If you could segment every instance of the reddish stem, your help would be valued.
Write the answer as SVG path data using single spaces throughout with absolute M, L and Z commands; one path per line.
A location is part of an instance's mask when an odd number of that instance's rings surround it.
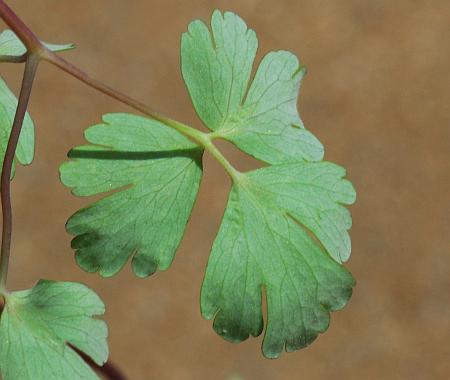
M 12 213 L 10 189 L 12 166 L 13 166 L 15 153 L 26 112 L 39 60 L 38 56 L 31 54 L 27 58 L 17 107 L 9 139 L 6 150 L 2 168 L 0 187 L 1 204 L 3 216 L 0 268 L 0 290 L 5 291 L 6 285 L 9 262 L 12 231 Z
M 12 232 L 12 215 L 10 185 L 10 181 L 13 163 L 16 149 L 27 108 L 37 67 L 40 61 L 43 57 L 52 62 L 52 58 L 58 58 L 46 48 L 26 25 L 6 4 L 3 0 L 0 0 L 0 16 L 19 38 L 23 42 L 27 49 L 27 55 L 8 61 L 11 62 L 23 62 L 26 57 L 26 62 L 22 84 L 15 116 L 4 159 L 2 169 L 0 187 L 0 193 L 3 218 L 1 252 L 0 265 L 0 291 L 5 292 L 9 261 Z M 101 366 L 97 365 L 91 358 L 79 350 L 74 348 L 81 357 L 93 368 L 99 373 L 111 380 L 125 380 L 126 378 L 112 363 L 108 362 Z M 3 310 L 3 304 L 0 304 L 0 315 Z M 127 97 L 123 95 L 124 101 L 127 102 Z

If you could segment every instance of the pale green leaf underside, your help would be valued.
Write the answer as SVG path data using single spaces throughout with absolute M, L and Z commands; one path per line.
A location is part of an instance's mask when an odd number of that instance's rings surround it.
M 72 245 L 76 250 L 76 258 L 79 265 L 87 271 L 98 272 L 103 276 L 111 276 L 118 272 L 132 256 L 133 271 L 140 277 L 148 276 L 158 269 L 164 270 L 169 267 L 182 237 L 196 197 L 202 173 L 201 164 L 202 151 L 183 136 L 160 123 L 146 118 L 125 114 L 111 114 L 103 116 L 103 123 L 89 128 L 84 135 L 91 145 L 74 148 L 68 156 L 72 159 L 60 167 L 61 181 L 73 190 L 74 195 L 86 196 L 116 191 L 73 215 L 67 223 L 67 231 L 75 236 Z
M 258 43 L 254 31 L 248 28 L 240 17 L 230 12 L 214 11 L 211 22 L 211 32 L 202 21 L 194 21 L 189 25 L 188 32 L 183 34 L 181 52 L 183 76 L 195 108 L 202 121 L 219 136 L 228 140 L 245 152 L 261 160 L 272 164 L 290 161 L 320 161 L 323 157 L 323 148 L 320 142 L 309 132 L 305 129 L 297 111 L 297 101 L 301 80 L 305 71 L 293 54 L 286 51 L 271 52 L 265 56 L 258 68 L 253 82 L 249 84 Z
M 263 347 L 264 356 L 277 357 L 284 349 L 290 351 L 306 346 L 328 327 L 331 311 L 343 308 L 351 295 L 355 280 L 341 264 L 349 258 L 351 247 L 347 230 L 351 227 L 351 217 L 345 206 L 355 202 L 355 190 L 345 178 L 345 169 L 323 161 L 323 148 L 319 141 L 304 128 L 298 114 L 296 103 L 304 70 L 294 55 L 284 51 L 268 53 L 261 63 L 252 82 L 250 78 L 257 47 L 256 36 L 236 14 L 214 11 L 210 32 L 204 23 L 195 20 L 183 36 L 181 53 L 183 76 L 198 115 L 216 137 L 225 138 L 249 154 L 272 165 L 249 173 L 236 174 L 224 217 L 209 260 L 201 293 L 201 306 L 203 317 L 214 320 L 214 329 L 227 340 L 238 342 L 263 332 L 262 297 L 267 299 L 267 323 Z M 97 271 L 105 277 L 118 272 L 131 256 L 134 273 L 143 277 L 159 269 L 167 269 L 172 261 L 193 206 L 201 176 L 201 150 L 181 135 L 156 121 L 125 114 L 105 115 L 103 123 L 87 130 L 86 137 L 91 144 L 71 150 L 70 161 L 61 167 L 61 180 L 77 195 L 86 196 L 116 191 L 69 218 L 67 229 L 75 237 L 72 243 L 79 265 L 89 271 Z
M 6 29 L 0 33 L 0 57 L 19 57 L 25 54 L 27 50 L 25 46 L 15 34 L 12 30 Z M 56 52 L 70 50 L 75 48 L 75 44 L 65 44 L 59 45 L 42 42 L 50 50 Z
M 252 182 L 272 195 L 270 202 L 277 206 L 281 210 L 285 210 L 311 232 L 320 242 L 331 256 L 339 263 L 347 261 L 351 252 L 351 242 L 347 230 L 351 228 L 352 221 L 350 213 L 344 205 L 349 205 L 354 203 L 356 196 L 354 189 L 349 181 L 342 179 L 345 175 L 345 170 L 337 165 L 327 162 L 318 163 L 294 163 L 271 166 L 251 173 Z
M 263 345 L 263 352 L 266 357 L 277 358 L 284 348 L 289 352 L 306 346 L 328 328 L 330 311 L 341 309 L 351 296 L 354 280 L 348 271 L 329 256 L 304 227 L 309 223 L 321 231 L 333 220 L 348 229 L 350 218 L 341 205 L 354 202 L 354 191 L 350 183 L 341 178 L 345 173 L 340 167 L 326 162 L 316 163 L 292 163 L 260 169 L 247 174 L 241 183 L 234 184 L 220 229 L 212 250 L 203 284 L 201 300 L 202 313 L 206 319 L 214 318 L 214 328 L 223 337 L 233 342 L 239 342 L 262 332 L 263 324 L 261 305 L 262 291 L 265 290 L 267 301 L 267 325 Z M 320 225 L 322 217 L 324 225 Z
M 2 164 L 10 134 L 17 106 L 17 99 L 8 87 L 2 78 L 0 78 L 0 173 Z M 16 157 L 19 162 L 24 165 L 28 165 L 33 161 L 34 153 L 35 140 L 33 123 L 28 113 L 26 112 L 21 133 L 16 151 Z
M 84 285 L 76 283 L 47 281 L 41 280 L 31 289 L 23 291 L 14 292 L 6 296 L 6 304 L 1 316 L 0 329 L 0 367 L 3 380 L 82 380 L 99 379 L 93 371 L 69 345 L 73 346 L 90 356 L 97 364 L 102 365 L 108 358 L 107 335 L 107 327 L 103 321 L 91 317 L 104 314 L 104 305 L 98 296 Z

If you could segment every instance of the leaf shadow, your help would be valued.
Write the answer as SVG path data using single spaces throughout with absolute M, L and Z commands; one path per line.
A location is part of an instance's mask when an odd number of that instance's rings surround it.
M 105 150 L 88 150 L 77 148 L 72 149 L 67 156 L 73 159 L 85 159 L 108 160 L 150 160 L 183 157 L 190 158 L 196 161 L 202 158 L 203 150 L 196 147 L 191 149 L 166 150 L 164 151 L 127 151 Z

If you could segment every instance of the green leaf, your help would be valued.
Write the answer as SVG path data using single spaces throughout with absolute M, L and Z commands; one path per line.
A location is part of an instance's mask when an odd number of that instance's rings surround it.
M 2 78 L 0 78 L 0 173 L 6 150 L 17 106 L 17 99 L 8 87 Z M 33 123 L 28 113 L 26 113 L 16 152 L 16 157 L 19 162 L 24 165 L 29 165 L 33 161 L 35 140 Z
M 343 308 L 351 295 L 354 281 L 350 273 L 332 259 L 315 240 L 304 226 L 317 229 L 338 246 L 342 240 L 335 241 L 332 233 L 326 235 L 332 221 L 341 224 L 337 230 L 349 227 L 350 219 L 342 204 L 351 204 L 355 198 L 355 193 L 350 183 L 341 177 L 346 173 L 343 169 L 331 163 L 291 163 L 261 169 L 248 173 L 233 186 L 219 233 L 214 243 L 202 288 L 201 305 L 203 316 L 208 319 L 214 318 L 214 330 L 228 341 L 237 342 L 247 339 L 249 335 L 257 336 L 264 330 L 261 306 L 262 291 L 265 290 L 267 301 L 267 325 L 263 345 L 263 352 L 266 357 L 277 358 L 284 348 L 289 352 L 306 346 L 329 327 L 329 312 Z
M 275 358 L 284 350 L 292 351 L 306 346 L 329 327 L 330 312 L 343 308 L 351 296 L 354 279 L 342 265 L 350 256 L 351 246 L 347 230 L 351 227 L 351 217 L 345 206 L 355 202 L 355 192 L 350 182 L 344 179 L 345 169 L 323 160 L 323 146 L 301 123 L 296 106 L 300 83 L 305 71 L 293 54 L 283 51 L 269 53 L 262 61 L 251 83 L 250 79 L 257 46 L 256 36 L 236 14 L 214 11 L 210 31 L 204 23 L 195 20 L 182 38 L 182 72 L 197 113 L 212 133 L 204 134 L 169 119 L 168 124 L 203 145 L 224 167 L 232 178 L 233 184 L 225 214 L 208 263 L 201 293 L 201 312 L 206 319 L 214 319 L 214 329 L 227 340 L 237 342 L 261 334 L 264 328 L 262 298 L 267 299 L 267 323 L 263 345 L 264 356 Z M 135 274 L 144 276 L 170 265 L 192 208 L 201 176 L 201 150 L 179 134 L 158 122 L 129 115 L 107 115 L 102 125 L 90 128 L 85 136 L 93 145 L 78 148 L 71 152 L 72 161 L 61 167 L 61 180 L 78 195 L 92 195 L 113 190 L 117 191 L 75 215 L 68 221 L 67 230 L 74 235 L 73 246 L 77 251 L 77 260 L 83 268 L 109 276 L 117 272 L 132 255 Z M 243 151 L 271 165 L 248 173 L 241 173 L 235 170 L 213 143 L 216 138 L 228 139 Z
M 323 148 L 320 142 L 309 132 L 305 129 L 297 111 L 297 98 L 299 93 L 300 83 L 305 71 L 294 55 L 286 51 L 271 52 L 264 57 L 250 86 L 249 85 L 252 68 L 257 48 L 257 39 L 254 31 L 248 28 L 243 20 L 231 12 L 214 11 L 211 22 L 211 33 L 202 21 L 194 21 L 189 25 L 188 32 L 183 34 L 181 52 L 183 76 L 195 108 L 199 116 L 208 128 L 215 131 L 215 136 L 222 137 L 233 143 L 242 150 L 267 163 L 276 163 L 301 160 L 318 161 L 323 158 Z
M 78 264 L 84 269 L 91 272 L 97 271 L 103 276 L 111 276 L 118 272 L 131 256 L 133 271 L 140 277 L 148 276 L 158 269 L 165 270 L 169 267 L 182 237 L 197 194 L 202 172 L 201 163 L 202 151 L 182 135 L 157 121 L 126 114 L 112 114 L 103 116 L 103 123 L 89 128 L 84 135 L 92 145 L 77 147 L 69 153 L 71 161 L 62 165 L 60 170 L 62 183 L 73 189 L 74 195 L 87 196 L 118 190 L 74 215 L 67 222 L 67 231 L 76 236 L 72 242 Z
M 104 305 L 98 296 L 91 290 L 79 283 L 57 282 L 41 280 L 32 289 L 15 292 L 5 295 L 6 301 L 1 317 L 0 326 L 0 367 L 3 380 L 60 380 L 99 379 L 93 371 L 74 350 L 71 346 L 75 347 L 90 356 L 98 365 L 102 365 L 107 360 L 108 352 L 107 341 L 107 328 L 105 322 L 91 317 L 104 314 Z
M 0 57 L 6 57 L 10 58 L 15 57 L 20 57 L 26 53 L 27 49 L 21 41 L 12 30 L 6 29 L 0 33 Z M 46 46 L 50 51 L 58 52 L 70 50 L 75 48 L 75 44 L 67 44 L 57 45 L 43 42 L 44 46 Z
M 287 212 L 317 237 L 320 242 L 331 256 L 339 263 L 347 261 L 351 252 L 351 243 L 347 230 L 351 228 L 352 220 L 349 212 L 343 205 L 349 205 L 354 203 L 356 196 L 354 189 L 350 182 L 342 179 L 345 175 L 345 170 L 337 165 L 326 162 L 318 163 L 295 163 L 272 166 L 252 173 L 251 178 L 256 185 L 269 191 L 273 194 L 273 203 Z

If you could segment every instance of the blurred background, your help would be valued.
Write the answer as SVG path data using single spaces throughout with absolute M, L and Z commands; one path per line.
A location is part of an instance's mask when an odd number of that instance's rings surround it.
M 162 113 L 201 128 L 179 72 L 179 39 L 190 21 L 197 18 L 208 21 L 214 8 L 236 11 L 258 34 L 260 45 L 258 60 L 270 50 L 287 49 L 297 54 L 308 68 L 298 106 L 305 125 L 322 141 L 326 149 L 326 159 L 344 165 L 358 192 L 358 202 L 351 208 L 354 224 L 352 229 L 353 255 L 347 265 L 357 279 L 357 286 L 348 307 L 332 315 L 331 328 L 307 349 L 271 361 L 263 358 L 260 352 L 261 336 L 237 345 L 227 343 L 213 332 L 211 323 L 202 319 L 199 309 L 199 292 L 208 254 L 224 209 L 230 183 L 221 167 L 205 155 L 205 173 L 200 194 L 182 245 L 170 270 L 142 281 L 133 276 L 129 264 L 114 278 L 106 279 L 84 273 L 75 265 L 64 223 L 71 214 L 92 200 L 76 198 L 58 182 L 58 167 L 71 147 L 83 143 L 83 129 L 99 121 L 103 113 L 130 110 L 122 105 L 90 89 L 46 63 L 41 66 L 29 108 L 37 128 L 36 157 L 32 167 L 20 168 L 13 183 L 14 219 L 13 253 L 9 278 L 11 290 L 29 287 L 40 278 L 82 281 L 97 291 L 106 303 L 110 337 L 111 359 L 132 379 L 185 379 L 264 380 L 311 379 L 450 379 L 450 108 L 450 2 L 446 0 L 347 0 L 343 1 L 305 0 L 176 1 L 172 0 L 9 0 L 9 4 L 43 40 L 56 43 L 75 42 L 78 48 L 64 55 L 93 76 L 145 102 Z M 1 64 L 1 73 L 17 93 L 22 69 L 21 65 Z M 221 146 L 236 166 L 245 171 L 256 164 L 227 144 Z

